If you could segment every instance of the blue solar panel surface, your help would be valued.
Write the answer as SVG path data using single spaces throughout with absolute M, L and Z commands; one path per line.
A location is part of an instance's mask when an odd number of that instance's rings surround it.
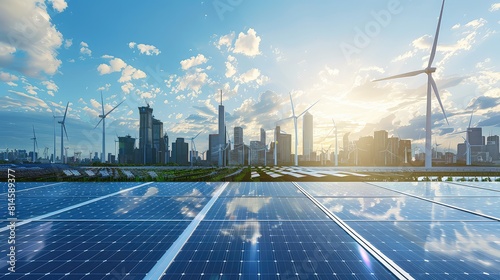
M 293 183 L 287 182 L 263 183 L 145 183 L 18 183 L 16 187 L 18 225 L 16 229 L 17 255 L 16 273 L 7 272 L 7 241 L 0 246 L 0 279 L 141 279 L 150 275 L 156 266 L 164 267 L 166 279 L 391 279 L 401 270 L 416 279 L 455 279 L 459 278 L 486 279 L 500 279 L 500 184 L 496 183 L 333 183 Z M 0 240 L 7 240 L 9 233 L 6 211 L 1 211 Z M 0 198 L 6 201 L 6 187 Z M 395 264 L 390 269 L 387 260 Z

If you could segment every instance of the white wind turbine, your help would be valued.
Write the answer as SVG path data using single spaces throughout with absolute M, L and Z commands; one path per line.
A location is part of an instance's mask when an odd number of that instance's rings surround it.
M 468 127 L 466 131 L 462 131 L 454 133 L 451 134 L 457 134 L 466 133 L 465 139 L 463 136 L 462 138 L 464 139 L 466 147 L 466 154 L 465 152 L 466 158 L 466 164 L 467 166 L 471 165 L 471 146 L 469 140 L 469 136 L 471 129 L 471 124 L 473 116 L 474 110 L 472 110 L 470 118 Z
M 65 123 L 67 113 L 69 104 L 69 102 L 68 102 L 66 107 L 64 115 L 62 121 L 58 121 L 59 124 L 61 124 L 61 163 L 65 163 L 64 156 L 64 134 L 65 134 L 67 139 L 68 139 Z M 55 152 L 54 153 L 55 155 Z
M 196 150 L 195 142 L 194 141 L 199 135 L 200 133 L 201 135 L 201 130 L 197 135 L 191 138 L 190 137 L 191 143 L 191 158 L 190 156 L 191 167 L 193 166 L 194 156 L 194 154 Z
M 102 114 L 98 117 L 102 119 L 97 123 L 97 124 L 94 129 L 102 122 L 103 126 L 102 145 L 102 149 L 101 162 L 104 163 L 106 162 L 105 145 L 105 121 L 106 117 L 120 105 L 124 102 L 124 100 L 117 104 L 116 106 L 106 113 L 104 113 L 104 104 L 103 100 L 102 91 L 101 92 L 101 100 Z
M 293 102 L 292 97 L 290 92 L 290 99 L 292 110 L 292 116 L 288 118 L 283 119 L 282 121 L 284 120 L 293 119 L 294 123 L 295 135 L 295 148 L 294 165 L 297 166 L 298 166 L 298 131 L 297 124 L 298 118 L 299 118 L 315 105 L 315 104 L 319 102 L 319 100 L 307 108 L 307 109 L 297 116 L 296 114 L 295 116 L 295 111 Z
M 432 90 L 433 90 L 442 110 L 447 123 L 448 122 L 439 94 L 437 86 L 431 74 L 436 71 L 436 67 L 431 67 L 435 57 L 441 22 L 445 1 L 443 0 L 440 14 L 439 18 L 436 32 L 427 68 L 422 70 L 415 71 L 393 76 L 386 78 L 375 80 L 373 82 L 380 81 L 414 76 L 425 73 L 428 77 L 427 94 L 426 121 L 426 131 L 425 154 L 425 168 L 432 168 L 432 152 L 431 129 L 431 94 Z
M 35 153 L 36 151 L 37 146 L 38 148 L 37 140 L 34 127 L 33 125 L 33 138 L 30 139 L 33 140 L 33 151 L 32 162 L 35 163 L 36 159 Z

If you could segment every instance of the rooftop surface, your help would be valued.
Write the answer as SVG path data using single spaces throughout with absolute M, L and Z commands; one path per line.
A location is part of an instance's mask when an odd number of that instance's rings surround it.
M 466 278 L 481 279 L 499 279 L 500 272 L 500 183 L 474 182 L 372 182 L 320 182 L 174 183 L 97 183 L 64 182 L 60 183 L 16 183 L 16 272 L 9 274 L 7 258 L 10 217 L 6 205 L 1 213 L 0 240 L 4 240 L 1 247 L 0 279 L 188 279 L 448 279 Z M 0 200 L 7 201 L 7 184 L 3 184 Z

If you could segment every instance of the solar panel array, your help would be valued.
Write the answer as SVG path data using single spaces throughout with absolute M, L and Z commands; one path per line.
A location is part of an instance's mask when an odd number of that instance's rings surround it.
M 5 240 L 0 246 L 0 279 L 146 279 L 162 277 L 166 279 L 388 279 L 405 278 L 426 279 L 450 278 L 499 279 L 500 272 L 500 183 L 455 183 L 433 182 L 403 183 L 304 183 L 279 182 L 261 183 L 21 183 L 17 183 L 16 273 L 9 273 L 7 260 L 8 246 L 7 209 L 0 211 L 0 240 Z M 0 200 L 7 201 L 7 186 L 3 184 Z

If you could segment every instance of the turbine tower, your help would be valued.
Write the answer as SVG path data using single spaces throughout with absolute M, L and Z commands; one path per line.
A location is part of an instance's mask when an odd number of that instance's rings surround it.
M 296 114 L 295 116 L 295 111 L 293 102 L 292 98 L 291 93 L 289 93 L 292 110 L 292 116 L 288 118 L 284 119 L 285 120 L 289 119 L 293 119 L 294 123 L 295 133 L 295 146 L 294 165 L 297 166 L 298 166 L 298 135 L 297 120 L 317 103 L 319 102 L 319 100 L 307 108 L 307 109 L 297 116 Z
M 33 151 L 32 162 L 35 163 L 36 159 L 35 153 L 37 146 L 38 148 L 37 140 L 34 127 L 33 125 L 33 138 L 30 139 L 33 140 Z
M 428 77 L 427 92 L 426 121 L 426 131 L 425 154 L 425 168 L 432 168 L 432 157 L 431 124 L 431 101 L 432 89 L 440 105 L 442 111 L 447 123 L 449 124 L 440 98 L 437 86 L 434 79 L 433 80 L 432 73 L 436 72 L 436 68 L 431 66 L 435 57 L 440 28 L 445 1 L 443 0 L 440 14 L 432 48 L 427 68 L 420 70 L 406 73 L 385 78 L 372 81 L 374 82 L 387 80 L 414 76 L 425 73 Z
M 193 166 L 193 162 L 194 154 L 196 150 L 196 148 L 194 140 L 195 139 L 199 136 L 200 133 L 201 135 L 201 130 L 198 134 L 190 139 L 191 141 L 191 155 L 190 159 L 191 163 L 191 167 Z
M 337 166 L 338 166 L 338 144 L 337 131 L 337 127 L 335 122 L 333 118 L 332 121 L 334 126 L 335 134 L 335 156 L 334 165 Z
M 65 123 L 69 102 L 68 102 L 66 107 L 64 115 L 62 121 L 58 121 L 59 124 L 61 124 L 61 163 L 65 163 L 64 160 L 64 134 L 66 135 L 67 141 L 68 139 L 68 138 L 66 130 Z
M 104 113 L 104 104 L 103 100 L 102 91 L 101 92 L 101 99 L 102 115 L 99 115 L 99 119 L 100 117 L 101 119 L 97 124 L 94 129 L 102 122 L 103 126 L 102 146 L 102 149 L 101 162 L 104 163 L 106 162 L 105 145 L 105 120 L 108 115 L 120 105 L 125 101 L 122 101 L 108 112 L 106 113 Z

